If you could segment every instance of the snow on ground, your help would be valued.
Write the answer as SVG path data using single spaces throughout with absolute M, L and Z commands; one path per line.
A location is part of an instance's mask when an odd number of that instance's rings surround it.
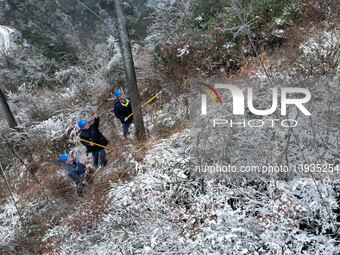
M 221 180 L 207 178 L 204 183 L 204 191 L 202 193 L 201 180 L 191 179 L 187 176 L 191 148 L 189 130 L 184 130 L 158 144 L 147 153 L 136 177 L 128 182 L 112 183 L 110 190 L 107 194 L 103 213 L 96 222 L 87 223 L 79 230 L 75 230 L 70 222 L 76 218 L 79 212 L 74 213 L 57 226 L 48 231 L 43 240 L 55 249 L 49 254 L 125 254 L 129 253 L 148 254 L 172 253 L 201 254 L 335 254 L 340 252 L 340 248 L 333 237 L 327 234 L 328 229 L 333 227 L 326 208 L 323 203 L 327 205 L 334 221 L 336 216 L 332 210 L 337 209 L 336 195 L 331 181 L 327 183 L 316 182 L 325 201 L 321 201 L 314 182 L 308 178 L 294 179 L 288 182 L 268 180 L 266 186 L 256 185 L 247 182 L 235 184 Z
M 80 224 L 82 215 L 94 212 L 76 210 L 47 232 L 43 239 L 43 245 L 49 245 L 54 249 L 48 254 L 100 254 L 127 253 L 158 254 L 162 252 L 175 253 L 195 253 L 198 249 L 201 253 L 236 254 L 294 254 L 330 254 L 340 252 L 334 238 L 326 233 L 333 227 L 329 217 L 336 218 L 334 211 L 338 207 L 332 182 L 326 183 L 319 182 L 318 186 L 325 202 L 321 200 L 312 179 L 293 179 L 288 182 L 269 180 L 262 186 L 253 180 L 253 184 L 228 182 L 228 178 L 206 178 L 202 187 L 202 179 L 189 179 L 188 174 L 190 155 L 192 147 L 189 130 L 184 130 L 159 143 L 148 151 L 142 164 L 138 166 L 139 173 L 129 182 L 111 183 L 111 189 L 106 195 L 103 207 L 95 222 Z M 50 139 L 58 139 L 67 134 L 71 140 L 77 138 L 76 121 L 87 113 L 90 109 L 84 109 L 69 115 L 62 113 L 29 128 L 29 133 L 43 136 Z M 186 117 L 188 112 L 184 95 L 169 102 L 159 111 L 152 113 L 146 111 L 146 126 L 150 128 L 152 137 L 157 131 L 170 129 Z M 247 149 L 249 155 L 259 158 L 265 158 L 256 154 L 256 146 L 250 148 L 248 140 L 240 138 L 233 146 Z M 232 150 L 229 154 L 231 162 L 238 160 L 239 164 L 247 164 L 253 161 L 246 157 L 241 158 Z M 11 223 L 6 221 L 3 225 L 4 232 L 15 238 L 15 228 L 10 233 Z M 260 143 L 267 140 L 261 136 L 255 135 L 252 131 L 242 137 L 257 137 Z M 335 80 L 327 83 L 329 92 L 334 95 Z M 331 216 L 327 212 L 324 202 L 330 208 Z M 337 149 L 332 146 L 327 150 L 331 153 Z M 325 94 L 323 86 L 319 87 L 320 93 Z M 321 127 L 332 127 L 320 122 Z M 4 239 L 4 245 L 13 239 Z M 276 142 L 284 140 L 284 133 L 281 138 Z M 76 150 L 84 147 L 78 144 Z M 128 161 L 134 159 L 126 157 Z
M 44 239 L 46 242 L 63 240 L 61 246 L 56 247 L 55 254 L 69 254 L 70 252 L 88 254 L 110 254 L 121 251 L 125 252 L 132 251 L 136 251 L 147 254 L 153 250 L 156 246 L 161 250 L 166 250 L 168 247 L 161 247 L 160 241 L 167 237 L 168 233 L 174 232 L 171 242 L 177 243 L 177 236 L 181 230 L 176 225 L 170 221 L 172 213 L 171 208 L 167 208 L 168 199 L 171 195 L 176 193 L 176 182 L 187 179 L 184 173 L 189 160 L 189 154 L 188 145 L 189 133 L 187 131 L 182 134 L 177 134 L 153 148 L 146 156 L 141 172 L 132 181 L 124 183 L 112 184 L 112 189 L 107 195 L 107 199 L 104 216 L 95 226 L 93 231 L 73 232 L 67 230 L 71 228 L 66 224 L 48 232 Z M 150 239 L 138 238 L 139 235 L 146 236 L 151 234 Z M 169 194 L 164 194 L 164 189 L 170 190 Z M 172 169 L 178 169 L 173 172 Z
M 305 55 L 315 55 L 319 54 L 324 57 L 326 58 L 329 53 L 330 55 L 330 51 L 339 47 L 339 35 L 335 32 L 337 31 L 323 31 L 322 33 L 315 35 L 311 37 L 300 45 L 300 49 L 302 50 Z
M 16 233 L 20 227 L 19 217 L 17 213 L 17 211 L 14 204 L 12 200 L 10 200 L 0 206 L 0 251 L 1 253 L 1 246 L 5 246 L 15 238 Z

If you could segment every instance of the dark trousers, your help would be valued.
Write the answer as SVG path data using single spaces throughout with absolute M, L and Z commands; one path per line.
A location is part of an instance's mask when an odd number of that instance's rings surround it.
M 128 131 L 131 123 L 122 123 L 123 132 L 123 136 L 126 137 L 127 137 Z
M 94 167 L 97 167 L 99 162 L 101 166 L 105 166 L 107 163 L 105 149 L 102 149 L 98 151 L 93 151 L 92 153 L 93 159 L 93 163 Z

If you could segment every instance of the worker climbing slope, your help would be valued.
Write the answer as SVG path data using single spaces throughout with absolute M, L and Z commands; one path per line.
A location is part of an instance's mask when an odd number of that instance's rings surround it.
M 93 158 L 93 165 L 96 169 L 99 165 L 103 168 L 107 163 L 105 150 L 104 148 L 109 142 L 99 130 L 100 119 L 95 112 L 93 115 L 94 119 L 93 123 L 91 123 L 85 119 L 80 120 L 78 123 L 79 128 L 81 129 L 80 136 L 81 143 L 86 146 L 87 152 L 92 154 Z
M 133 121 L 132 108 L 131 103 L 128 97 L 120 90 L 116 90 L 114 93 L 116 100 L 114 103 L 114 110 L 115 116 L 122 122 L 123 136 L 126 138 L 128 134 L 129 128 L 131 124 Z
M 82 182 L 84 174 L 86 169 L 84 164 L 80 163 L 77 159 L 73 157 L 69 154 L 68 153 L 64 153 L 60 155 L 60 161 L 67 166 L 67 170 L 68 174 L 75 183 L 77 187 L 77 192 L 79 196 L 82 196 Z

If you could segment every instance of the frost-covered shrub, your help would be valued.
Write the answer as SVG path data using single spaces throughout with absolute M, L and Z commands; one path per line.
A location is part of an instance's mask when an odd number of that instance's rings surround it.
M 297 62 L 297 67 L 300 72 L 309 76 L 316 75 L 323 75 L 334 74 L 340 70 L 340 61 L 339 63 L 340 55 L 340 30 L 335 28 L 327 31 L 317 31 L 311 34 L 309 34 L 305 41 L 300 45 L 300 55 Z
M 280 45 L 285 40 L 285 29 L 293 24 L 298 19 L 299 7 L 292 1 L 270 0 L 263 0 L 259 1 L 250 1 L 249 4 L 239 10 L 239 12 L 251 37 L 260 52 L 262 47 L 270 50 Z M 250 45 L 248 36 L 238 14 L 234 9 L 232 5 L 228 10 L 227 22 L 225 28 L 225 35 L 228 40 L 237 44 L 239 51 L 241 51 L 245 46 L 246 54 L 254 54 L 253 50 Z
M 336 18 L 338 14 L 337 0 L 298 0 L 299 4 L 304 7 L 303 8 L 304 10 L 301 14 L 303 15 L 303 19 L 306 20 L 310 20 L 318 22 L 328 19 Z
M 203 253 L 217 252 L 221 254 L 305 254 L 335 254 L 340 251 L 335 239 L 328 235 L 327 231 L 317 231 L 321 229 L 334 228 L 330 221 L 327 212 L 312 180 L 307 178 L 288 182 L 270 182 L 265 185 L 265 190 L 261 189 L 260 182 L 242 184 L 228 188 L 223 183 L 207 181 L 205 199 L 200 198 L 200 203 L 207 200 L 206 211 L 212 208 L 213 212 L 205 216 L 199 228 L 203 231 L 186 241 L 188 246 L 194 249 L 199 247 Z M 336 201 L 336 195 L 332 185 L 317 183 L 323 186 L 322 195 L 330 209 L 338 208 Z M 310 223 L 316 219 L 320 219 L 314 226 Z M 230 206 L 230 201 L 234 201 L 238 201 Z M 305 227 L 311 224 L 309 229 Z M 332 217 L 336 216 L 333 212 Z
M 209 25 L 209 23 L 213 22 L 214 18 L 219 14 L 223 12 L 228 5 L 229 4 L 227 1 L 221 0 L 215 1 L 217 0 L 211 0 L 207 1 L 201 0 L 193 0 L 192 3 L 192 20 L 194 25 L 202 29 L 206 29 Z
M 85 70 L 79 67 L 70 67 L 70 68 L 56 73 L 56 78 L 61 83 L 66 83 L 70 86 L 62 88 L 58 87 L 52 89 L 47 87 L 43 89 L 39 88 L 36 83 L 25 83 L 18 87 L 16 92 L 8 91 L 9 103 L 14 114 L 22 125 L 25 126 L 30 124 L 35 121 L 43 121 L 61 112 L 66 112 L 70 109 L 74 109 L 80 105 L 86 104 L 88 108 L 92 103 L 96 103 L 98 100 L 102 100 L 101 95 L 105 94 L 108 86 L 105 80 L 100 73 L 89 73 Z
M 188 99 L 186 95 L 182 95 L 177 97 L 164 104 L 162 108 L 156 111 L 151 108 L 146 108 L 145 113 L 144 120 L 145 118 L 145 123 L 152 136 L 165 134 L 164 133 L 168 130 L 173 128 L 182 123 L 184 119 L 188 118 L 189 116 Z
M 197 76 L 204 77 L 210 77 L 213 75 L 224 75 L 235 71 L 245 64 L 249 55 L 254 57 L 255 53 L 247 35 L 249 34 L 259 53 L 263 49 L 271 50 L 280 45 L 286 40 L 286 30 L 298 20 L 300 11 L 300 7 L 293 1 L 268 0 L 254 1 L 245 1 L 241 8 L 237 7 L 245 24 L 241 22 L 238 14 L 229 2 L 213 1 L 193 1 L 192 6 L 191 14 L 195 24 L 198 24 L 194 28 L 184 21 L 181 30 L 174 29 L 175 37 L 166 38 L 159 41 L 154 56 L 154 63 L 156 68 L 161 70 L 163 75 L 173 80 L 177 79 L 181 84 L 187 79 Z
M 19 121 L 19 123 L 24 123 L 30 121 L 39 120 L 43 120 L 47 119 L 52 115 L 53 111 L 52 107 L 48 107 L 50 104 L 51 96 L 54 94 L 50 92 L 48 96 L 46 92 L 44 95 L 41 95 L 34 83 L 24 83 L 18 88 L 16 93 L 9 91 L 8 94 L 9 101 L 12 110 Z

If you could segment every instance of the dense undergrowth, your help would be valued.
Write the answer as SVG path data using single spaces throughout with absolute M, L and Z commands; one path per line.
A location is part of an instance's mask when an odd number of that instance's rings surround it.
M 12 18 L 20 16 L 12 25 L 17 30 L 13 37 L 13 46 L 1 58 L 1 78 L 5 83 L 9 102 L 20 123 L 20 133 L 4 128 L 0 156 L 17 203 L 24 218 L 25 232 L 2 177 L 0 181 L 0 254 L 33 254 L 34 249 L 38 254 L 125 254 L 129 253 L 158 254 L 162 252 L 205 254 L 216 252 L 222 254 L 339 254 L 339 235 L 336 230 L 339 223 L 339 182 L 330 178 L 279 179 L 251 178 L 202 178 L 188 174 L 191 145 L 188 120 L 191 81 L 195 78 L 217 80 L 255 77 L 265 80 L 265 76 L 245 29 L 233 7 L 228 1 L 171 1 L 150 1 L 125 6 L 131 18 L 129 28 L 133 30 L 133 47 L 138 81 L 143 100 L 162 90 L 162 95 L 144 110 L 149 141 L 143 144 L 123 141 L 120 137 L 120 126 L 110 111 L 113 102 L 107 101 L 113 88 L 122 87 L 124 76 L 117 42 L 108 30 L 113 29 L 110 15 L 112 1 L 104 1 L 98 5 L 91 1 L 86 2 L 105 19 L 105 23 L 93 22 L 90 12 L 86 14 L 83 22 L 78 7 L 72 4 L 71 9 L 59 8 L 54 2 L 48 3 L 56 8 L 57 24 L 50 33 L 42 33 L 44 20 L 36 18 L 31 28 L 21 19 L 20 7 Z M 329 137 L 327 130 L 338 130 L 338 117 L 335 84 L 339 67 L 339 6 L 336 1 L 311 0 L 287 1 L 272 0 L 250 1 L 235 1 L 246 27 L 266 68 L 274 77 L 279 76 L 287 81 L 295 76 L 332 78 L 332 86 L 316 88 L 317 95 L 334 93 L 328 111 L 322 116 L 330 128 L 320 134 L 322 141 L 315 150 L 332 159 L 337 157 L 334 137 Z M 66 173 L 58 162 L 57 155 L 66 150 L 71 150 L 86 163 L 90 162 L 78 140 L 77 120 L 88 116 L 93 112 L 98 112 L 102 119 L 101 128 L 115 150 L 109 155 L 110 165 L 87 186 L 84 198 L 79 199 Z M 32 12 L 33 17 L 49 10 L 42 6 Z M 239 141 L 241 145 L 251 148 L 245 135 Z M 236 148 L 231 147 L 230 158 L 237 158 Z M 28 12 L 37 3 L 30 0 Z M 282 135 L 280 139 L 286 143 L 289 136 Z M 97 33 L 87 34 L 87 26 Z M 45 43 L 52 38 L 52 46 Z M 10 18 L 6 12 L 2 17 Z

